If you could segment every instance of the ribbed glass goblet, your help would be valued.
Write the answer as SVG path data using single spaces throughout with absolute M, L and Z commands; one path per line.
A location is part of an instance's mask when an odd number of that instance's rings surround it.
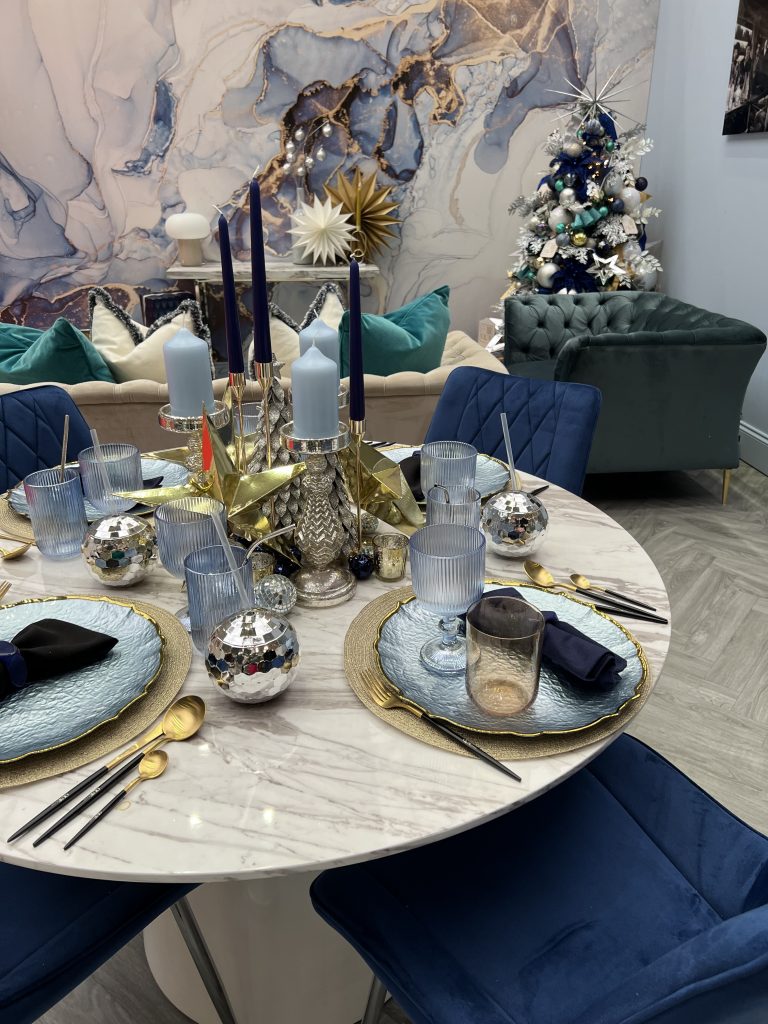
M 421 490 L 425 497 L 434 485 L 472 487 L 475 482 L 477 455 L 477 449 L 470 444 L 456 441 L 438 441 L 425 444 L 421 448 L 420 469 Z
M 412 583 L 417 600 L 428 610 L 438 616 L 442 634 L 424 645 L 420 653 L 421 660 L 428 669 L 439 674 L 462 672 L 466 666 L 466 642 L 459 634 L 459 617 L 483 594 L 485 559 L 485 537 L 480 531 L 463 525 L 441 524 L 422 528 L 411 537 L 410 548 Z

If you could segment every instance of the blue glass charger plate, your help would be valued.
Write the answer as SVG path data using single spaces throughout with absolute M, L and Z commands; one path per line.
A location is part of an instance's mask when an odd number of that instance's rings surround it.
M 162 480 L 160 486 L 175 486 L 185 483 L 189 475 L 188 470 L 183 465 L 162 459 L 141 457 L 142 475 L 145 480 L 161 476 Z M 23 487 L 23 483 L 19 483 L 8 495 L 8 501 L 14 512 L 26 518 L 29 516 L 26 496 Z M 86 499 L 85 504 L 86 517 L 89 523 L 103 517 L 105 513 L 97 511 Z M 137 505 L 130 511 L 137 512 L 153 511 L 148 506 Z
M 558 617 L 624 658 L 628 662 L 616 687 L 608 692 L 578 690 L 542 664 L 537 697 L 529 707 L 516 715 L 502 717 L 484 712 L 468 697 L 465 673 L 440 676 L 428 671 L 420 661 L 419 652 L 424 643 L 439 634 L 437 618 L 414 599 L 404 602 L 380 624 L 376 649 L 382 671 L 405 695 L 431 716 L 473 731 L 518 736 L 535 736 L 575 732 L 595 725 L 606 718 L 618 715 L 638 695 L 649 670 L 641 646 L 623 626 L 591 606 L 573 598 L 516 582 L 512 584 L 500 581 L 486 584 L 486 593 L 504 586 L 514 585 L 525 599 L 541 610 L 555 611 Z
M 162 669 L 164 642 L 157 623 L 129 603 L 107 598 L 56 597 L 29 600 L 0 607 L 0 640 L 11 640 L 23 627 L 44 618 L 62 619 L 118 638 L 118 642 L 107 657 L 91 666 L 33 684 L 0 702 L 0 764 L 59 747 L 79 739 L 101 725 L 118 717 L 125 709 L 144 696 Z
M 476 488 L 480 494 L 481 498 L 489 497 L 505 487 L 509 480 L 509 469 L 506 463 L 485 454 L 478 453 L 475 483 Z M 411 455 L 421 450 L 421 446 L 404 446 L 395 448 L 384 448 L 381 453 L 398 464 Z

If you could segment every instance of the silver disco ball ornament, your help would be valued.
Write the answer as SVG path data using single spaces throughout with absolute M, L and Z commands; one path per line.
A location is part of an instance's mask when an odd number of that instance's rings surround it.
M 157 540 L 154 528 L 147 520 L 127 513 L 119 513 L 107 516 L 94 522 L 87 529 L 81 549 L 85 564 L 93 575 L 105 586 L 118 587 L 132 586 L 142 580 L 157 562 Z
M 546 508 L 538 498 L 526 492 L 504 490 L 491 497 L 484 506 L 481 521 L 481 528 L 485 536 L 488 549 L 503 557 L 515 558 L 526 557 L 537 549 L 546 535 L 549 518 Z
M 300 646 L 296 631 L 286 619 L 268 610 L 255 607 L 237 613 L 224 620 L 214 630 L 209 640 L 205 664 L 208 674 L 215 684 L 234 701 L 248 704 L 265 702 L 281 694 L 289 685 L 295 676 L 300 659 Z
M 256 603 L 261 607 L 282 615 L 287 615 L 296 604 L 297 592 L 295 585 L 287 577 L 277 574 L 270 574 L 265 576 L 257 583 L 255 593 Z

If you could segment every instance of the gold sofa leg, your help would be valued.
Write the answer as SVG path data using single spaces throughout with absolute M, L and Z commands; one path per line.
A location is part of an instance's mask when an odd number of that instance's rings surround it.
M 732 472 L 732 469 L 723 469 L 722 492 L 722 504 L 726 505 L 727 503 Z

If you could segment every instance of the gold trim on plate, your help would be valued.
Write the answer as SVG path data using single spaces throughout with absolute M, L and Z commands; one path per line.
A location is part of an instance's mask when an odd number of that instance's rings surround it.
M 142 610 L 133 603 L 102 595 L 57 595 L 43 598 L 28 598 L 0 605 L 0 613 L 5 609 L 26 605 L 47 603 L 64 600 L 81 600 L 106 603 L 128 608 L 151 624 L 155 629 L 160 640 L 160 656 L 157 670 L 145 684 L 143 689 L 114 715 L 104 719 L 84 732 L 67 740 L 49 747 L 39 748 L 13 758 L 0 759 L 0 765 L 7 765 L 17 763 L 27 758 L 52 752 L 84 739 L 101 727 L 116 720 L 130 708 L 145 697 L 153 683 L 157 680 L 164 668 L 167 641 L 158 622 L 148 613 Z

